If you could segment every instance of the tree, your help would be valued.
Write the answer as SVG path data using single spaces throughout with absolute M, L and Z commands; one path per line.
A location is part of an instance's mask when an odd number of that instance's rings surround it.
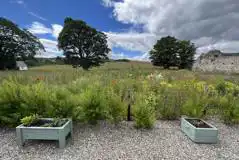
M 184 68 L 190 69 L 192 68 L 194 60 L 194 57 L 196 52 L 196 48 L 193 43 L 192 43 L 189 41 L 181 40 L 183 41 L 178 41 L 178 46 L 179 62 L 178 67 L 181 69 L 186 69 Z
M 157 41 L 153 48 L 150 52 L 150 58 L 152 61 L 153 65 L 159 66 L 163 66 L 166 70 L 167 69 L 171 66 L 175 66 L 178 62 L 177 55 L 177 47 L 176 49 L 177 43 L 177 39 L 173 37 L 167 36 L 168 37 L 164 37 Z
M 157 41 L 153 48 L 150 52 L 150 57 L 152 64 L 158 66 L 162 66 L 166 69 L 167 69 L 171 66 L 177 66 L 181 69 L 186 68 L 191 68 L 193 63 L 194 57 L 196 50 L 194 44 L 189 41 L 182 40 L 182 41 L 175 38 L 176 37 L 166 36 L 168 37 L 164 37 Z
M 7 69 L 5 68 L 11 69 L 15 68 L 16 63 L 16 59 L 19 58 L 23 60 L 27 59 L 29 57 L 34 57 L 40 50 L 44 50 L 43 46 L 40 42 L 37 37 L 36 37 L 28 31 L 24 29 L 19 28 L 16 24 L 7 19 L 3 18 L 0 17 L 0 69 Z
M 104 33 L 100 32 L 86 24 L 84 21 L 80 20 L 74 20 L 70 18 L 66 18 L 64 22 L 64 27 L 60 34 L 58 38 L 58 47 L 64 51 L 64 55 L 68 60 L 67 61 L 73 65 L 74 67 L 80 66 L 84 69 L 88 70 L 89 68 L 94 66 L 98 66 L 102 63 L 104 63 L 107 59 L 108 61 L 108 54 L 110 50 L 108 47 L 107 42 L 107 37 Z

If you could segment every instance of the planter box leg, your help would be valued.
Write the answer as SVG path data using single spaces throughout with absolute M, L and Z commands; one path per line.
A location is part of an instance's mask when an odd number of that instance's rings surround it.
M 71 127 L 70 125 L 71 129 L 70 133 L 71 139 L 71 144 L 73 144 L 73 121 L 71 121 Z
M 16 139 L 17 143 L 19 146 L 23 146 L 24 145 L 24 141 L 21 128 L 16 128 L 16 136 L 17 134 Z
M 60 131 L 59 134 L 59 148 L 63 149 L 65 147 L 66 143 L 66 138 L 64 134 L 64 132 Z

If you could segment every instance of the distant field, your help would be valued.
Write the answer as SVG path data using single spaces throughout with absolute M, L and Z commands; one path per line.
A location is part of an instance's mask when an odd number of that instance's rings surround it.
M 217 79 L 224 79 L 236 81 L 239 80 L 239 75 L 231 75 L 211 73 L 206 73 L 194 72 L 186 70 L 163 70 L 162 68 L 156 67 L 146 62 L 137 62 L 131 61 L 133 62 L 112 62 L 106 63 L 102 66 L 93 68 L 89 71 L 85 71 L 80 68 L 74 68 L 70 65 L 48 65 L 30 68 L 28 71 L 0 71 L 0 81 L 10 77 L 14 77 L 18 79 L 24 83 L 28 83 L 37 79 L 43 79 L 47 82 L 51 84 L 65 84 L 83 76 L 88 78 L 93 77 L 100 75 L 100 76 L 104 75 L 113 79 L 122 79 L 126 77 L 130 74 L 135 78 L 142 76 L 146 76 L 152 73 L 156 72 L 160 73 L 165 77 L 174 80 L 185 80 L 194 79 L 210 81 L 214 81 Z

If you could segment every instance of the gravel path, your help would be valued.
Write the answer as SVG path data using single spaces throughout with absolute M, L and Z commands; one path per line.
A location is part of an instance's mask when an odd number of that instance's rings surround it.
M 112 125 L 106 124 L 103 122 L 96 126 L 80 125 L 74 125 L 74 145 L 68 144 L 65 149 L 61 149 L 57 148 L 57 143 L 53 141 L 29 141 L 23 148 L 19 148 L 16 144 L 15 137 L 15 129 L 0 129 L 0 160 L 32 160 L 36 159 L 43 160 L 94 160 L 104 159 L 143 160 L 152 159 L 159 160 L 163 159 L 174 160 L 225 160 L 239 160 L 239 127 L 228 127 L 219 122 L 209 121 L 218 128 L 220 132 L 219 139 L 220 139 L 219 143 L 214 145 L 200 144 L 195 144 L 180 131 L 180 121 L 157 121 L 155 128 L 152 130 L 135 130 L 132 123 L 124 122 L 117 127 Z

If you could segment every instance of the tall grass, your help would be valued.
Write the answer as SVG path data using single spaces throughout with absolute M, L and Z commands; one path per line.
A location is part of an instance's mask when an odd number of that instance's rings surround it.
M 182 115 L 186 115 L 194 117 L 204 117 L 208 115 L 218 115 L 227 124 L 232 124 L 239 123 L 239 111 L 238 100 L 239 86 L 235 79 L 227 81 L 223 79 L 223 75 L 203 75 L 199 73 L 183 70 L 162 70 L 147 63 L 140 63 L 132 62 L 128 63 L 118 62 L 116 63 L 108 63 L 98 68 L 94 68 L 89 71 L 85 71 L 62 65 L 58 66 L 44 66 L 32 68 L 28 71 L 24 72 L 13 72 L 15 71 L 0 72 L 0 124 L 4 125 L 15 126 L 20 123 L 20 119 L 33 114 L 37 114 L 46 117 L 71 117 L 77 121 L 82 121 L 88 123 L 96 123 L 100 120 L 106 120 L 116 124 L 127 118 L 127 105 L 132 105 L 132 115 L 137 127 L 146 128 L 152 128 L 156 119 L 173 120 L 177 119 Z M 157 77 L 158 74 L 162 75 L 162 79 Z

